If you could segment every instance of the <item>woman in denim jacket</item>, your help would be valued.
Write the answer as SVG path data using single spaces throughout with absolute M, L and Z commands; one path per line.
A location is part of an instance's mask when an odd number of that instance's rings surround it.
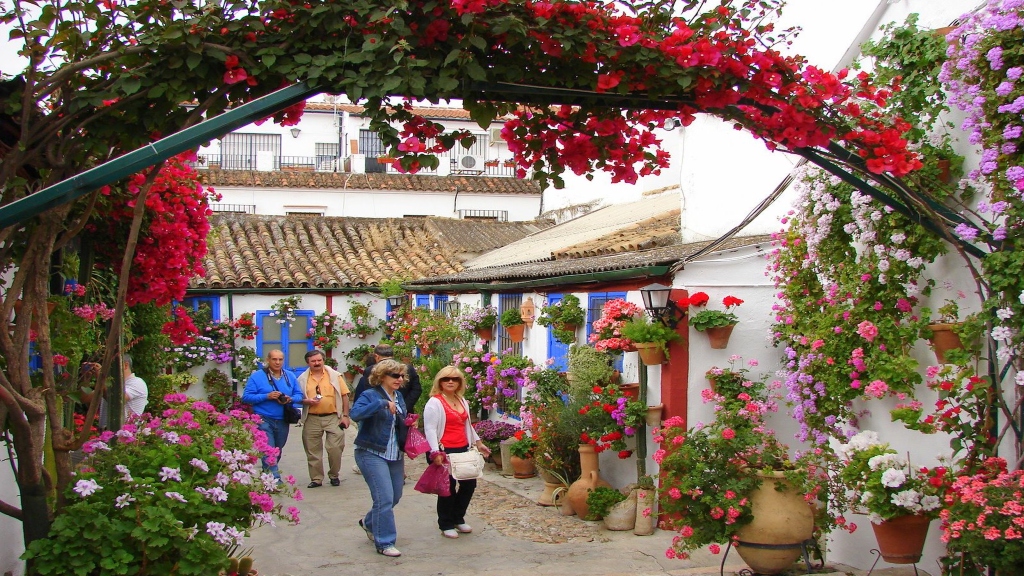
M 392 557 L 401 556 L 400 551 L 395 547 L 397 532 L 393 510 L 401 498 L 404 479 L 403 451 L 407 430 L 404 421 L 408 411 L 399 389 L 407 378 L 406 365 L 392 359 L 385 359 L 375 365 L 369 377 L 370 389 L 360 395 L 350 410 L 351 419 L 359 423 L 354 452 L 356 463 L 369 488 L 373 503 L 371 509 L 359 523 L 380 554 Z

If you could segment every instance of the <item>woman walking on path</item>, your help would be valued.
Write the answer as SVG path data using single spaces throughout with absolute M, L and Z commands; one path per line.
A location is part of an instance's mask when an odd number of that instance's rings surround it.
M 441 369 L 435 377 L 429 399 L 424 408 L 424 428 L 426 437 L 431 449 L 430 458 L 434 464 L 443 465 L 447 454 L 467 452 L 473 443 L 486 459 L 491 452 L 480 439 L 471 423 L 469 404 L 464 397 L 465 377 L 459 369 L 450 365 Z M 458 538 L 460 533 L 469 533 L 473 530 L 465 521 L 465 515 L 477 484 L 476 479 L 457 481 L 450 477 L 450 496 L 438 498 L 437 504 L 438 524 L 443 536 L 449 538 Z
M 371 509 L 359 523 L 380 554 L 391 557 L 398 557 L 402 553 L 394 546 L 398 537 L 393 508 L 401 499 L 404 480 L 403 450 L 407 431 L 404 421 L 408 411 L 399 389 L 407 377 L 405 365 L 392 359 L 385 359 L 375 365 L 369 377 L 370 389 L 358 397 L 350 412 L 351 419 L 360 423 L 354 450 L 356 463 L 369 488 L 373 503 Z

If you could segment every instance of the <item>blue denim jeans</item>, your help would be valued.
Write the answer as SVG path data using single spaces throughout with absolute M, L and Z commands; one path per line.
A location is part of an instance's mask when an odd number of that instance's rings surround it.
M 389 461 L 358 446 L 354 451 L 355 460 L 369 488 L 373 503 L 371 509 L 363 519 L 364 526 L 373 533 L 376 548 L 380 550 L 394 545 L 397 539 L 397 530 L 393 510 L 401 498 L 404 481 L 404 462 L 401 458 L 396 461 Z
M 262 431 L 266 433 L 269 445 L 278 448 L 281 452 L 277 457 L 276 461 L 273 465 L 269 465 L 266 456 L 262 460 L 262 467 L 264 471 L 270 471 L 277 480 L 281 478 L 278 465 L 283 454 L 283 449 L 287 441 L 290 427 L 283 420 L 266 418 L 264 417 L 258 427 Z

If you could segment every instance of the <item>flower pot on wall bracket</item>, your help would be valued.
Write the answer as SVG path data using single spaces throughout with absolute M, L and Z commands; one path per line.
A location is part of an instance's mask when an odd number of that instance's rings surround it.
M 639 400 L 640 383 L 627 383 L 625 384 L 621 384 L 619 388 L 623 395 L 631 400 Z
M 875 534 L 882 560 L 894 564 L 913 564 L 920 561 L 931 519 L 921 515 L 907 515 L 885 520 L 878 524 L 872 522 L 872 527 Z
M 662 417 L 664 406 L 663 404 L 656 404 L 658 405 L 648 407 L 645 419 L 647 426 L 653 428 L 661 425 Z
M 491 341 L 493 338 L 493 328 L 480 328 L 475 331 L 477 335 L 481 340 Z
M 524 340 L 524 336 L 526 325 L 524 324 L 519 324 L 505 327 L 505 330 L 509 337 L 512 342 L 521 342 Z
M 665 353 L 660 344 L 651 342 L 637 342 L 635 345 L 641 361 L 648 366 L 664 364 L 667 360 Z
M 950 324 L 939 323 L 935 324 L 930 324 L 929 329 L 933 332 L 930 341 L 937 360 L 939 364 L 946 364 L 945 353 L 954 349 L 962 349 L 963 345 L 961 340 L 954 330 L 957 324 Z
M 710 327 L 705 330 L 709 340 L 711 349 L 725 349 L 727 346 L 732 332 L 735 326 L 735 324 L 722 327 Z

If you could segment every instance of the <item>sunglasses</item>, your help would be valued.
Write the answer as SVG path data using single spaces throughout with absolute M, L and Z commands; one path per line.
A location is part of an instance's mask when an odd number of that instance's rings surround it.
M 461 378 L 455 377 L 442 377 L 439 379 L 439 383 L 451 382 L 455 382 L 459 383 L 462 381 Z
M 389 376 L 395 379 L 402 379 L 406 378 L 406 374 L 402 373 L 388 373 L 388 377 Z

